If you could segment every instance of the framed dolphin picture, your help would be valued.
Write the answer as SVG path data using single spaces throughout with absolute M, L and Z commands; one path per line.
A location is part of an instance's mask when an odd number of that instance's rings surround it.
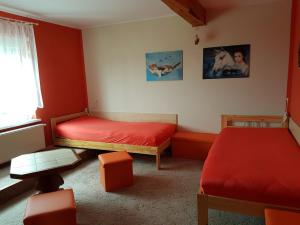
M 249 43 L 244 45 L 223 46 L 219 47 L 205 48 L 203 50 L 203 79 L 208 79 L 229 78 L 245 78 L 249 77 L 250 73 L 250 47 Z
M 179 80 L 183 80 L 183 51 L 165 51 L 167 52 L 162 52 L 146 53 L 146 77 L 147 81 L 158 81 Z

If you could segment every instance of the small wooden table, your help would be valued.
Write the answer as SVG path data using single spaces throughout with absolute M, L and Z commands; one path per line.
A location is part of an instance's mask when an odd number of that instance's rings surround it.
M 12 159 L 11 162 L 10 177 L 17 179 L 23 179 L 35 177 L 38 177 L 38 180 L 36 188 L 39 191 L 43 193 L 59 190 L 59 186 L 63 184 L 64 181 L 60 174 L 62 172 L 74 168 L 80 164 L 81 159 L 73 150 L 64 148 L 62 149 L 58 149 L 22 155 Z

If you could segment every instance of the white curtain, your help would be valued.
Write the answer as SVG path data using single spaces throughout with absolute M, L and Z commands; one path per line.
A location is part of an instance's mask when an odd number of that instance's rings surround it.
M 30 120 L 35 114 L 36 108 L 42 108 L 43 104 L 40 87 L 39 75 L 36 49 L 33 25 L 8 21 L 0 20 L 0 127 L 2 126 L 21 123 Z

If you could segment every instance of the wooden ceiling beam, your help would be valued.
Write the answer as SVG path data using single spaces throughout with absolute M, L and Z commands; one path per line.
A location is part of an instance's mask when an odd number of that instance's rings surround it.
M 194 27 L 201 26 L 206 24 L 206 11 L 205 9 L 198 0 L 160 0 L 163 2 L 176 13 L 188 22 Z

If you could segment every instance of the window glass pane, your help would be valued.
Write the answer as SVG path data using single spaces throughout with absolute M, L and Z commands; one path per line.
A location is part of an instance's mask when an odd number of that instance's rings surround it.
M 24 122 L 32 118 L 35 113 L 37 107 L 42 105 L 40 93 L 39 76 L 37 67 L 36 50 L 33 29 L 31 25 L 14 23 L 10 22 L 2 21 L 0 23 L 0 127 Z

